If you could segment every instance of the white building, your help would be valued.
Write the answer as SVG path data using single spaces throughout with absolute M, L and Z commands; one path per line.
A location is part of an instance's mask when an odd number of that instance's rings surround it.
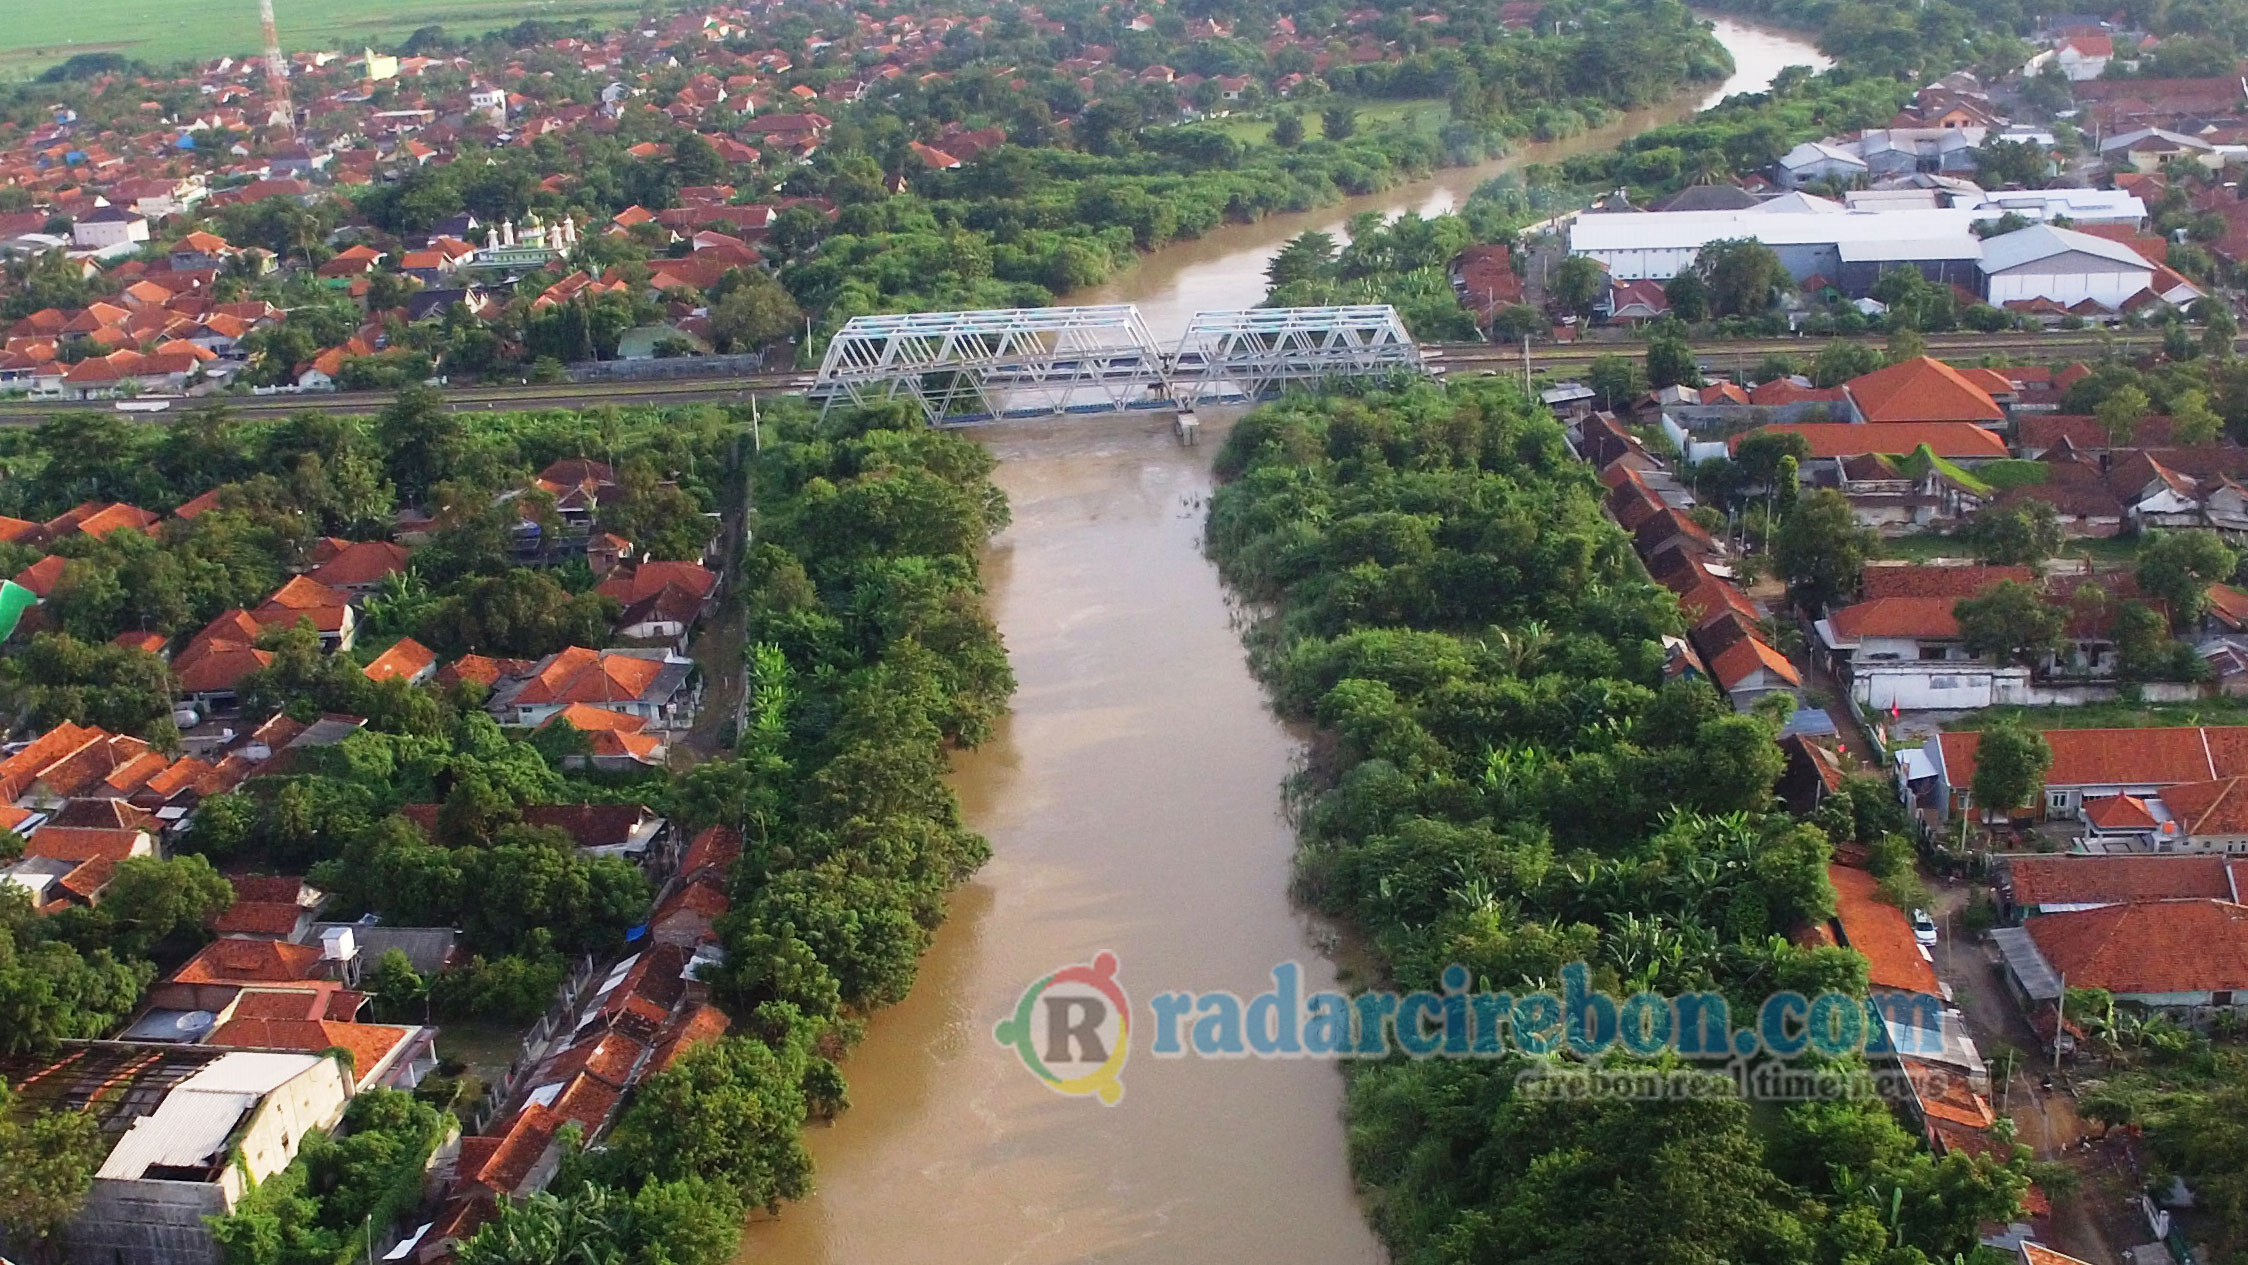
M 2042 298 L 2068 307 L 2088 298 L 2112 310 L 2151 285 L 2154 265 L 2126 245 L 2084 233 L 2038 225 L 1984 241 L 1982 262 L 1988 301 L 1994 305 Z
M 73 244 L 82 249 L 100 251 L 122 247 L 127 248 L 150 239 L 148 220 L 137 212 L 116 206 L 103 206 L 74 221 L 71 232 Z

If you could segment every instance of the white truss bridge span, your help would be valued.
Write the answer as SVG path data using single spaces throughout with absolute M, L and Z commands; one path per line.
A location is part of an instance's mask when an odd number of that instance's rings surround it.
M 1393 307 L 1382 305 L 1203 312 L 1195 314 L 1175 348 L 1161 348 L 1131 304 L 862 316 L 851 320 L 833 337 L 810 391 L 830 408 L 839 401 L 861 406 L 910 398 L 934 425 L 1046 416 L 1192 408 L 1204 404 L 1262 399 L 1293 383 L 1434 373 Z

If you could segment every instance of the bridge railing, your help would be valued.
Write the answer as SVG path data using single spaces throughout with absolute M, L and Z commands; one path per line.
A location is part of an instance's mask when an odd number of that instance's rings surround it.
M 934 424 L 1018 417 L 1179 407 L 1226 398 L 1261 398 L 1285 383 L 1429 371 L 1396 310 L 1385 305 L 1196 313 L 1174 351 L 1161 349 L 1132 305 L 878 315 L 853 318 L 832 340 L 811 389 L 831 407 L 838 401 L 866 405 L 903 398 L 912 400 Z

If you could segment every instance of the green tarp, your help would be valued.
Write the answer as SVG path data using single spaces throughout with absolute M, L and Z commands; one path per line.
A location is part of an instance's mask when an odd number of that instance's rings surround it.
M 0 582 L 0 642 L 12 636 L 24 612 L 37 604 L 38 598 L 32 591 L 10 580 Z

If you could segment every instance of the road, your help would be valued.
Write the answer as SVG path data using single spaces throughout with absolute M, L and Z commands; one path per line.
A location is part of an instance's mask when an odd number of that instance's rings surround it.
M 443 393 L 448 407 L 457 412 L 736 403 L 752 395 L 799 394 L 812 384 L 809 373 L 785 371 L 747 375 L 674 378 L 654 381 L 536 384 L 450 388 Z M 2146 350 L 2159 344 L 2159 334 L 2083 330 L 2025 334 L 1939 334 L 1926 337 L 1931 355 L 1973 359 L 2000 354 L 2019 360 L 2050 361 L 2095 357 L 2108 352 Z M 1535 345 L 1525 351 L 1482 343 L 1424 344 L 1424 355 L 1448 373 L 1514 373 L 1527 366 L 1533 373 L 1580 371 L 1601 355 L 1643 356 L 1643 342 L 1596 342 Z M 278 418 L 309 411 L 340 415 L 363 415 L 375 412 L 392 397 L 381 391 L 176 399 L 167 413 L 131 414 L 157 420 L 209 404 L 222 404 L 243 418 Z M 1704 339 L 1693 346 L 1702 364 L 1716 372 L 1745 372 L 1766 356 L 1780 352 L 1807 357 L 1830 340 L 1810 337 Z M 34 425 L 59 413 L 107 408 L 109 401 L 0 401 L 0 425 Z M 1885 335 L 1863 335 L 1846 340 L 1879 347 L 1885 343 Z

